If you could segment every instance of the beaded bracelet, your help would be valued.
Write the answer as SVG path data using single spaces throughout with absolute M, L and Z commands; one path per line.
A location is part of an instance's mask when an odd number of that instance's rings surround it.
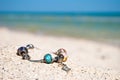
M 50 64 L 55 62 L 62 66 L 62 70 L 67 71 L 65 72 L 69 72 L 71 69 L 65 64 L 62 62 L 66 62 L 68 57 L 67 55 L 67 51 L 66 50 L 62 48 L 57 50 L 57 51 L 50 54 L 50 53 L 44 55 L 44 58 L 39 60 L 31 60 L 29 54 L 28 53 L 28 49 L 34 49 L 35 47 L 31 44 L 29 44 L 25 47 L 23 46 L 19 48 L 18 49 L 16 54 L 19 56 L 22 56 L 22 59 L 25 60 L 29 60 L 31 62 L 38 62 L 43 63 Z

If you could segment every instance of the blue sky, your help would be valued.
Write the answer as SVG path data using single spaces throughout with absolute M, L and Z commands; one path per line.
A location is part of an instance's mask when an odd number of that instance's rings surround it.
M 46 12 L 120 12 L 120 0 L 0 0 L 0 11 L 31 11 Z

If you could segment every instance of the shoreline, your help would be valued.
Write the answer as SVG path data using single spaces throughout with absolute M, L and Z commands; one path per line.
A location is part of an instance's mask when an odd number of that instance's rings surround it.
M 4 28 L 0 28 L 0 43 L 1 41 L 0 50 L 0 57 L 1 55 L 0 62 L 0 79 L 11 80 L 27 80 L 25 79 L 33 80 L 37 80 L 41 79 L 48 80 L 57 80 L 55 79 L 63 80 L 67 80 L 65 79 L 72 80 L 81 80 L 79 79 L 86 80 L 90 79 L 103 80 L 112 80 L 110 79 L 116 80 L 114 79 L 119 80 L 120 78 L 120 63 L 119 65 L 120 52 L 119 47 L 115 47 L 111 45 L 109 45 L 102 43 L 96 42 L 91 40 L 79 39 L 67 37 L 62 37 L 46 35 L 38 35 L 27 32 L 23 32 L 11 30 Z M 60 69 L 62 68 L 57 66 L 59 65 L 55 63 L 51 64 L 32 63 L 28 61 L 20 59 L 22 58 L 16 55 L 16 51 L 18 47 L 27 45 L 28 44 L 32 44 L 39 49 L 30 50 L 29 53 L 33 60 L 34 59 L 41 59 L 46 53 L 55 51 L 59 49 L 60 48 L 65 48 L 67 51 L 69 56 L 68 61 L 64 64 L 66 64 L 72 69 L 70 73 L 67 74 L 67 73 Z
M 59 32 L 58 34 L 52 33 L 46 33 L 45 31 L 41 32 L 43 31 L 37 31 L 33 32 L 29 30 L 25 30 L 21 29 L 19 30 L 14 28 L 10 29 L 9 27 L 1 27 L 0 29 L 3 29 L 1 28 L 6 29 L 7 29 L 11 31 L 16 32 L 23 33 L 21 32 L 25 33 L 23 32 L 28 33 L 34 35 L 41 36 L 41 35 L 45 36 L 58 37 L 59 36 L 60 37 L 73 39 L 80 40 L 84 40 L 98 43 L 103 44 L 104 44 L 115 47 L 120 48 L 120 41 L 118 40 L 114 41 L 116 40 L 109 39 L 111 40 L 106 39 L 102 40 L 104 39 L 96 39 L 98 38 L 94 39 L 96 38 L 92 39 L 94 38 L 84 37 L 82 37 L 78 36 L 80 37 L 76 36 L 71 36 L 67 34 L 63 35 L 62 36 Z

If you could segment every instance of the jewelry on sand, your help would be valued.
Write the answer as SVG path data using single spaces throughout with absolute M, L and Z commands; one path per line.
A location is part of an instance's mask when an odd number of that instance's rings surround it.
M 22 56 L 22 59 L 25 60 L 30 60 L 30 56 L 28 54 L 28 49 L 33 49 L 35 47 L 31 44 L 27 44 L 29 45 L 26 45 L 26 47 L 23 46 L 18 48 L 17 51 L 17 53 L 15 53 L 19 56 Z
M 22 47 L 18 48 L 17 53 L 15 53 L 19 56 L 22 56 L 22 59 L 25 60 L 29 60 L 31 62 L 37 62 L 49 64 L 54 63 L 54 62 L 57 63 L 62 66 L 62 70 L 63 70 L 67 72 L 68 72 L 72 69 L 70 68 L 65 64 L 62 62 L 66 62 L 68 57 L 67 55 L 67 51 L 65 49 L 61 48 L 56 51 L 57 52 L 48 53 L 44 55 L 43 59 L 39 60 L 30 60 L 30 57 L 28 53 L 28 49 L 34 49 L 35 48 L 34 45 L 30 44 L 29 43 L 26 47 Z

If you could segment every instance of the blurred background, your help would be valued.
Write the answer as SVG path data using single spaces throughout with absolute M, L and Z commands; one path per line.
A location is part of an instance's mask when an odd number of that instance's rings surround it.
M 98 41 L 100 41 L 116 45 L 120 46 L 120 0 L 73 0 L 47 0 L 0 0 L 0 27 L 6 27 L 13 30 L 28 31 L 37 34 L 44 34 L 58 36 L 67 36 L 71 37 L 88 39 Z

